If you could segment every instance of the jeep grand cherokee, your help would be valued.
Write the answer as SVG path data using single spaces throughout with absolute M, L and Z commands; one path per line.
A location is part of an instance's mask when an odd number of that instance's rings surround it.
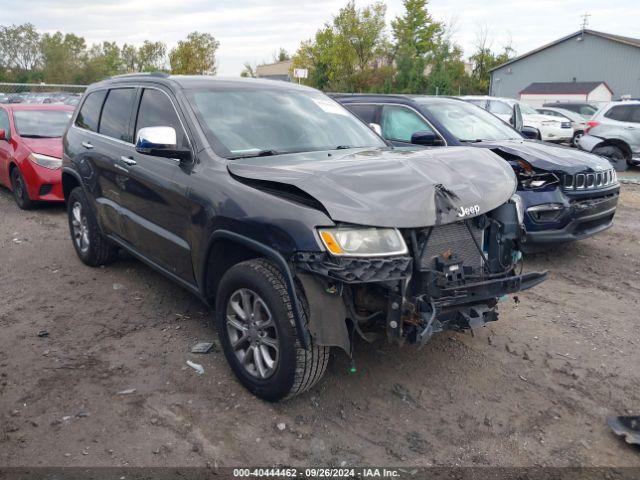
M 82 262 L 95 267 L 115 261 L 118 249 L 126 250 L 186 288 L 214 307 L 217 330 L 226 358 L 242 384 L 259 397 L 272 401 L 301 393 L 316 383 L 325 373 L 330 347 L 339 347 L 352 356 L 354 335 L 370 339 L 379 332 L 396 341 L 423 344 L 438 330 L 476 328 L 497 319 L 496 306 L 499 296 L 529 288 L 544 280 L 546 273 L 521 273 L 522 209 L 514 195 L 517 180 L 510 166 L 489 150 L 462 147 L 433 151 L 396 151 L 339 103 L 312 89 L 282 82 L 154 75 L 120 76 L 88 87 L 64 140 L 63 183 L 73 244 Z

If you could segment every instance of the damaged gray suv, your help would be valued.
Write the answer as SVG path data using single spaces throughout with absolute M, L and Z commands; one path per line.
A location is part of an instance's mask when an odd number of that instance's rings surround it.
M 115 261 L 122 248 L 189 290 L 214 309 L 216 328 L 227 359 L 241 383 L 256 395 L 271 402 L 298 394 L 312 387 L 326 371 L 330 347 L 338 347 L 353 357 L 353 341 L 358 334 L 368 340 L 381 335 L 398 343 L 424 344 L 436 331 L 474 329 L 497 319 L 496 305 L 501 296 L 532 287 L 545 279 L 546 273 L 521 273 L 522 210 L 514 194 L 517 181 L 510 165 L 488 150 L 463 147 L 429 151 L 395 150 L 347 110 L 318 91 L 282 82 L 185 77 L 154 74 L 117 77 L 88 87 L 64 138 L 63 181 L 72 243 L 82 262 L 94 267 Z

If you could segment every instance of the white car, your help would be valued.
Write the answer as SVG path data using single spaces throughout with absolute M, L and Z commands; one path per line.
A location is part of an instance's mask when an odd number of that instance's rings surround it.
M 573 136 L 573 128 L 570 121 L 563 121 L 557 117 L 540 114 L 532 107 L 524 103 L 514 99 L 498 97 L 484 96 L 461 96 L 462 99 L 479 106 L 485 109 L 509 123 L 512 121 L 513 109 L 514 105 L 519 104 L 522 115 L 524 126 L 532 127 L 538 130 L 540 134 L 540 139 L 544 141 L 560 143 L 565 142 L 570 142 Z
M 580 139 L 587 128 L 587 124 L 588 118 L 578 113 L 566 109 L 555 107 L 542 107 L 537 109 L 537 112 L 546 115 L 554 116 L 565 121 L 569 121 L 572 123 L 573 135 L 571 142 L 572 146 L 578 148 Z
M 603 106 L 595 113 L 587 123 L 587 128 L 579 143 L 580 149 L 608 158 L 618 172 L 625 170 L 631 165 L 640 166 L 640 101 L 614 101 Z

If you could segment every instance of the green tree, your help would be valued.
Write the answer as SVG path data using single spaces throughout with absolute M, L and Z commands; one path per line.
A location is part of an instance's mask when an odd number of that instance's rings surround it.
M 186 40 L 179 41 L 177 47 L 171 50 L 169 57 L 172 73 L 177 74 L 203 74 L 214 75 L 216 72 L 216 52 L 219 46 L 219 42 L 209 33 L 192 32 L 187 36 Z
M 22 72 L 34 70 L 39 64 L 41 59 L 40 50 L 40 36 L 32 24 L 27 23 L 22 25 L 0 26 L 0 64 L 4 69 L 22 71 Z
M 166 67 L 166 56 L 167 46 L 162 42 L 153 42 L 146 39 L 140 47 L 128 44 L 124 44 L 121 51 L 121 61 L 125 71 L 129 73 L 138 72 L 164 71 Z
M 360 9 L 356 8 L 354 1 L 350 1 L 338 13 L 332 21 L 316 32 L 315 37 L 301 44 L 293 59 L 295 68 L 307 68 L 311 72 L 305 83 L 323 89 L 360 92 L 381 89 L 385 81 L 384 77 L 388 70 L 388 43 L 385 36 L 385 18 L 386 8 L 384 4 L 379 2 Z
M 243 70 L 241 71 L 240 76 L 244 78 L 256 78 L 256 68 L 249 63 L 250 62 L 245 62 L 243 66 Z
M 429 64 L 435 55 L 437 47 L 441 47 L 441 37 L 443 33 L 443 24 L 434 20 L 427 10 L 428 0 L 404 0 L 404 15 L 395 18 L 392 22 L 392 29 L 395 42 L 395 61 L 397 68 L 395 86 L 398 91 L 420 93 L 426 88 L 426 71 Z
M 62 34 L 60 31 L 53 34 L 46 33 L 41 36 L 40 46 L 43 66 L 42 70 L 45 81 L 49 83 L 75 83 L 83 81 L 82 74 L 87 57 L 86 46 L 84 38 L 71 34 Z
M 102 42 L 104 43 L 92 46 L 87 53 L 82 81 L 84 83 L 92 83 L 114 75 L 120 74 L 124 71 L 120 47 L 114 42 Z
M 473 83 L 472 86 L 473 93 L 487 94 L 489 92 L 490 74 L 490 70 L 514 57 L 516 53 L 510 44 L 506 45 L 500 53 L 494 53 L 492 49 L 492 43 L 489 37 L 489 30 L 485 27 L 481 27 L 476 35 L 475 50 L 469 60 L 474 64 L 472 76 Z
M 273 54 L 273 63 L 286 61 L 291 59 L 291 57 L 285 48 L 280 48 L 278 51 Z

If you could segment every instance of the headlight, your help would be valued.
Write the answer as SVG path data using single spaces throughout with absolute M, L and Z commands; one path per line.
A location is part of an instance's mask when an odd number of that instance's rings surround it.
M 402 236 L 398 230 L 393 228 L 346 227 L 321 228 L 319 231 L 320 236 L 325 246 L 330 253 L 337 256 L 377 256 L 398 255 L 407 253 L 408 251 L 406 244 Z
M 511 201 L 516 207 L 517 214 L 519 223 L 522 224 L 524 223 L 524 208 L 523 203 L 521 197 L 517 194 L 513 194 L 511 198 Z
M 35 153 L 29 155 L 28 159 L 32 162 L 42 167 L 49 169 L 59 169 L 62 165 L 62 159 Z

